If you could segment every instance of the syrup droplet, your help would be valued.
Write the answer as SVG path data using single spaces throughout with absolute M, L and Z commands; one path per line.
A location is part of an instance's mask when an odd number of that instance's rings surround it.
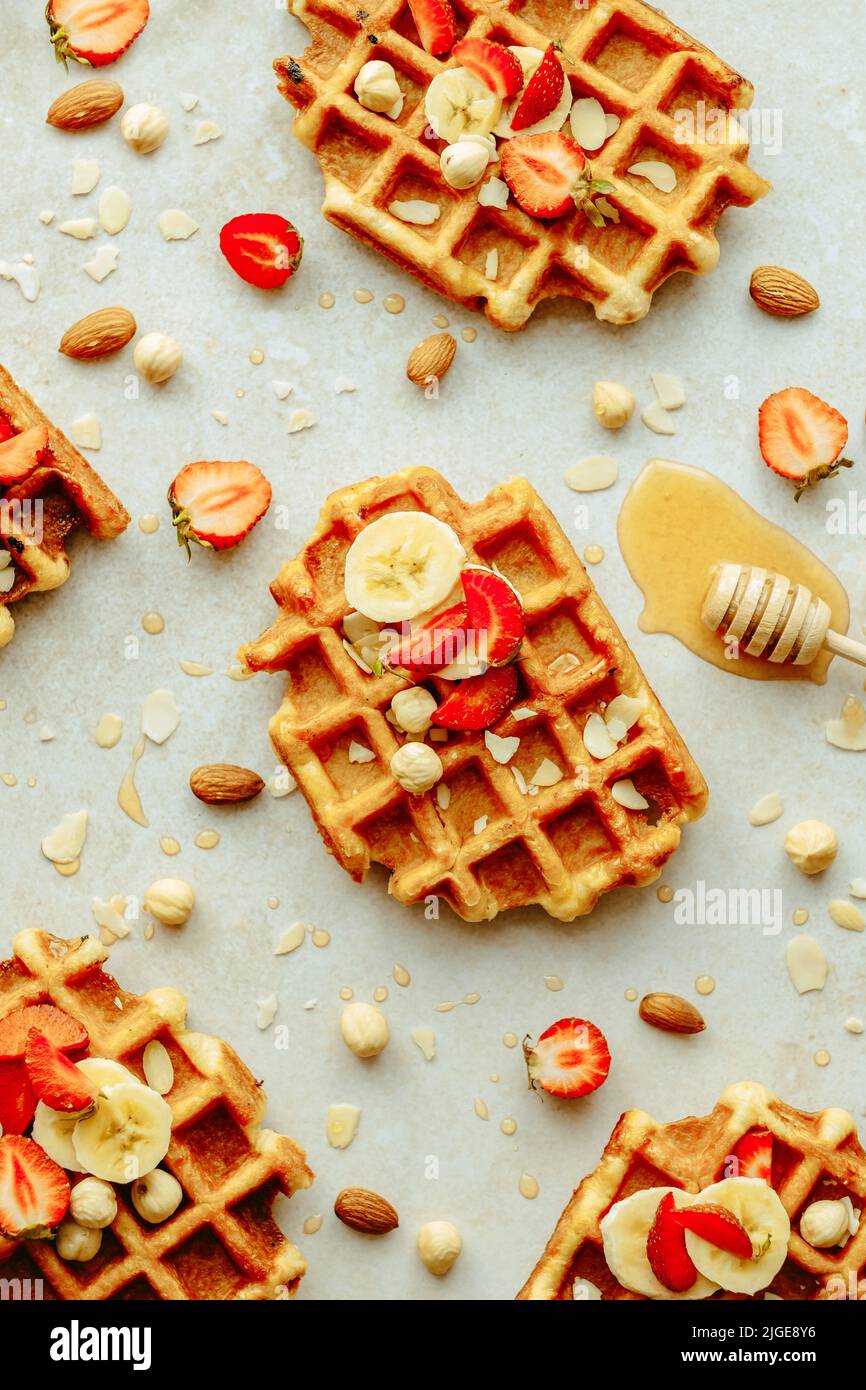
M 323 292 L 319 297 L 318 303 L 321 308 L 326 310 L 332 308 L 336 302 L 335 297 L 331 292 Z
M 383 306 L 388 313 L 397 315 L 405 309 L 405 300 L 399 293 L 390 293 L 383 300 Z
M 599 563 L 604 559 L 605 553 L 602 547 L 596 544 L 589 544 L 584 551 L 584 558 L 587 563 L 594 565 Z
M 658 900 L 663 903 L 669 903 L 674 898 L 673 890 L 667 885 L 662 884 L 657 890 L 656 895 Z
M 402 965 L 398 963 L 392 967 L 392 977 L 398 986 L 405 987 L 411 983 L 411 976 L 409 971 Z
M 331 940 L 330 933 L 323 928 L 315 928 L 311 934 L 311 938 L 313 945 L 319 948 L 324 948 L 328 946 Z
M 823 1068 L 830 1064 L 831 1058 L 830 1052 L 825 1049 L 819 1049 L 814 1055 L 814 1061 L 816 1065 Z
M 139 528 L 143 533 L 148 535 L 156 533 L 160 527 L 160 518 L 154 514 L 145 514 L 140 517 L 138 522 Z
M 369 289 L 363 288 L 359 288 L 354 291 L 353 296 L 356 301 L 361 304 L 365 304 L 371 302 L 374 298 L 373 294 Z
M 517 1131 L 517 1122 L 511 1117 L 506 1117 L 501 1121 L 500 1128 L 501 1132 L 509 1137 Z
M 169 836 L 165 836 L 160 839 L 160 847 L 163 853 L 171 857 L 176 856 L 181 850 L 181 844 L 176 838 Z
M 159 635 L 165 630 L 165 621 L 161 614 L 154 611 L 144 613 L 141 622 L 143 628 L 149 635 Z
M 220 841 L 220 834 L 215 829 L 207 828 L 200 832 L 195 838 L 194 842 L 197 847 L 205 850 L 209 850 L 217 846 Z
M 522 1173 L 518 1183 L 518 1188 L 521 1195 L 528 1200 L 534 1200 L 538 1195 L 540 1189 L 537 1179 L 533 1176 L 527 1173 Z
M 504 1045 L 508 1048 L 514 1048 L 517 1044 L 517 1036 L 511 1032 L 506 1032 L 504 1035 L 502 1040 Z
M 470 343 L 474 342 L 477 338 L 477 330 L 472 327 L 466 327 L 461 330 L 461 337 L 465 342 Z
M 696 990 L 701 996 L 706 996 L 712 994 L 716 987 L 716 981 L 711 975 L 701 975 L 696 978 L 695 985 Z

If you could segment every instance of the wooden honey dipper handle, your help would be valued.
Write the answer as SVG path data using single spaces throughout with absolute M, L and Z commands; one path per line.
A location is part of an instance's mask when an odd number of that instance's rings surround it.
M 866 646 L 830 629 L 830 609 L 826 602 L 804 586 L 792 582 L 786 576 L 757 567 L 726 562 L 714 567 L 702 608 L 702 620 L 710 629 L 738 642 L 741 652 L 773 662 L 808 666 L 823 648 L 866 667 Z

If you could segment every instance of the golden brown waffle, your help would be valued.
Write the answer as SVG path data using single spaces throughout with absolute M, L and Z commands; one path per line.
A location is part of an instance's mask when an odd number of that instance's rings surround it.
M 297 558 L 285 564 L 271 590 L 281 610 L 274 626 L 238 654 L 251 670 L 287 670 L 290 680 L 283 704 L 269 725 L 274 749 L 300 785 L 328 849 L 357 881 L 363 880 L 372 861 L 390 868 L 389 893 L 406 904 L 442 897 L 467 921 L 488 920 L 504 909 L 536 903 L 562 921 L 590 911 L 601 894 L 618 885 L 651 883 L 680 841 L 681 823 L 701 815 L 708 795 L 703 778 L 602 602 L 567 538 L 527 479 L 511 479 L 478 503 L 466 504 L 439 473 L 416 468 L 337 491 L 326 502 L 313 537 Z M 389 770 L 399 739 L 384 714 L 404 681 L 389 672 L 379 679 L 361 671 L 344 648 L 341 625 L 348 610 L 343 588 L 345 554 L 362 527 L 389 511 L 423 509 L 452 526 L 473 562 L 497 566 L 522 595 L 528 629 L 517 662 L 520 691 L 515 708 L 531 708 L 534 717 L 517 720 L 511 712 L 495 726 L 496 734 L 521 737 L 519 747 L 508 767 L 494 762 L 481 734 L 457 733 L 434 745 L 442 760 L 451 803 L 443 810 L 436 789 L 415 798 L 404 792 Z M 585 718 L 620 693 L 644 697 L 647 709 L 613 756 L 595 763 L 582 743 Z M 562 782 L 523 794 L 511 769 L 515 766 L 527 782 L 546 756 L 564 771 Z M 611 796 L 611 783 L 628 776 L 651 804 L 650 812 L 627 811 Z M 375 760 L 360 764 L 347 760 L 352 739 L 375 751 Z M 454 685 L 434 678 L 424 684 L 441 696 Z M 473 827 L 483 815 L 488 820 L 478 834 Z
M 710 1114 L 661 1125 L 640 1109 L 623 1113 L 594 1172 L 584 1179 L 568 1203 L 539 1262 L 517 1297 L 524 1300 L 572 1300 L 574 1280 L 583 1278 L 598 1287 L 604 1299 L 633 1299 L 641 1297 L 623 1288 L 610 1273 L 604 1258 L 600 1221 L 613 1203 L 647 1187 L 670 1186 L 696 1192 L 719 1179 L 738 1142 L 750 1129 L 766 1127 L 773 1135 L 772 1183 L 792 1220 L 788 1257 L 767 1291 L 787 1300 L 857 1297 L 858 1284 L 866 1266 L 866 1219 L 842 1249 L 816 1249 L 805 1242 L 798 1231 L 800 1213 L 813 1201 L 848 1196 L 861 1211 L 866 1201 L 866 1156 L 858 1140 L 854 1120 L 848 1112 L 834 1108 L 811 1114 L 787 1106 L 756 1082 L 730 1085 Z M 866 1283 L 858 1291 L 866 1298 Z
M 0 421 L 6 420 L 15 434 L 42 422 L 47 427 L 50 453 L 23 482 L 6 487 L 0 483 L 0 541 L 12 555 L 16 574 L 11 590 L 0 595 L 0 648 L 10 641 L 14 633 L 14 622 L 7 606 L 32 592 L 57 588 L 69 577 L 70 561 L 65 547 L 68 536 L 81 524 L 97 539 L 113 539 L 125 530 L 130 518 L 122 505 L 67 437 L 48 420 L 29 395 L 15 383 L 7 371 L 0 365 Z
M 545 49 L 552 38 L 563 42 L 562 62 L 575 97 L 594 96 L 622 125 L 592 160 L 593 175 L 615 185 L 608 198 L 621 220 L 597 230 L 580 211 L 548 223 L 531 217 L 510 201 L 505 211 L 479 206 L 477 187 L 458 193 L 441 178 L 438 155 L 445 142 L 425 138 L 424 94 L 432 78 L 453 60 L 439 60 L 425 53 L 404 0 L 300 0 L 291 0 L 290 9 L 310 30 L 313 42 L 300 59 L 283 58 L 274 63 L 283 95 L 300 113 L 293 124 L 296 136 L 315 153 L 325 178 L 324 216 L 388 257 L 427 285 L 468 308 L 483 308 L 493 325 L 510 331 L 522 327 L 541 299 L 563 296 L 590 301 L 598 318 L 615 323 L 633 322 L 647 314 L 655 290 L 676 271 L 707 272 L 718 263 L 717 221 L 728 205 L 750 206 L 770 187 L 748 164 L 748 142 L 739 127 L 726 143 L 713 143 L 713 112 L 748 109 L 754 92 L 749 83 L 655 9 L 634 0 L 456 0 L 458 36 L 488 37 L 505 44 Z M 357 73 L 371 57 L 391 62 L 406 99 L 397 121 L 362 108 L 352 89 Z M 431 227 L 410 226 L 387 211 L 391 201 L 418 198 L 439 204 L 442 213 Z M 635 162 L 656 159 L 669 163 L 677 173 L 677 188 L 667 194 L 626 171 Z M 707 142 L 679 143 L 673 112 L 705 112 Z M 496 281 L 486 277 L 487 252 L 499 251 Z
M 91 1054 L 114 1059 L 143 1079 L 142 1054 L 149 1041 L 159 1039 L 170 1053 L 176 1079 L 166 1099 L 173 1112 L 173 1137 L 164 1165 L 178 1179 L 185 1195 L 175 1216 L 153 1227 L 139 1218 L 123 1187 L 117 1187 L 118 1217 L 104 1233 L 99 1253 L 87 1263 L 64 1263 L 49 1240 L 17 1245 L 0 1264 L 2 1278 L 42 1279 L 44 1297 L 68 1300 L 131 1300 L 268 1299 L 295 1293 L 306 1266 L 298 1250 L 283 1235 L 270 1213 L 275 1196 L 310 1186 L 313 1176 L 300 1149 L 291 1139 L 259 1127 L 266 1105 L 261 1086 L 226 1042 L 185 1029 L 186 1001 L 176 990 L 163 987 L 140 997 L 123 991 L 101 967 L 108 953 L 94 938 L 62 939 L 29 929 L 14 937 L 13 958 L 0 964 L 0 1017 L 26 1005 L 51 1002 L 83 1024 L 89 1033 Z

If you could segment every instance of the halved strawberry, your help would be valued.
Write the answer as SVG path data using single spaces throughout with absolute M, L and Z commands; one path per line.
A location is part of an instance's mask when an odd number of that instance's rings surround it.
M 60 1223 L 69 1208 L 70 1184 L 64 1170 L 33 1140 L 14 1135 L 4 1135 L 0 1140 L 0 1232 L 8 1236 L 35 1239 L 48 1236 Z
M 28 1078 L 37 1098 L 54 1110 L 70 1113 L 83 1112 L 91 1107 L 96 1097 L 96 1088 L 79 1068 L 67 1059 L 61 1051 L 47 1038 L 33 1028 L 28 1035 L 25 1053 L 25 1065 Z
M 49 1003 L 22 1007 L 11 1012 L 0 1020 L 0 1060 L 24 1058 L 29 1033 L 33 1028 L 49 1039 L 62 1052 L 68 1053 L 83 1050 L 88 1044 L 89 1036 L 85 1027 L 66 1012 Z
M 484 654 L 489 666 L 502 665 L 511 660 L 519 648 L 525 634 L 525 618 L 521 600 L 508 582 L 494 571 L 480 566 L 471 566 L 461 571 L 461 580 L 466 600 L 467 628 L 477 634 L 484 634 Z
M 267 511 L 272 497 L 272 487 L 259 468 L 246 461 L 196 461 L 182 468 L 169 488 L 168 499 L 174 513 L 173 524 L 176 528 L 179 543 L 189 548 L 190 541 L 218 550 L 231 548 L 243 539 Z
M 409 7 L 424 49 L 433 56 L 440 56 L 450 51 L 456 38 L 456 22 L 454 12 L 448 0 L 408 0 Z
M 23 1134 L 29 1127 L 34 1117 L 37 1103 L 37 1098 L 31 1086 L 23 1059 L 0 1060 L 0 1132 L 7 1134 Z
M 530 1085 L 558 1098 L 570 1099 L 582 1097 L 598 1089 L 608 1077 L 611 1060 L 607 1042 L 600 1030 L 591 1022 L 573 1017 L 560 1019 L 543 1033 L 534 1045 L 527 1038 L 523 1045 Z
M 826 402 L 800 387 L 792 387 L 770 395 L 760 407 L 758 426 L 760 451 L 767 465 L 781 476 L 798 483 L 795 500 L 799 499 L 804 490 L 825 478 L 835 475 L 840 467 L 853 467 L 853 461 L 839 457 L 848 439 L 848 424 L 844 417 Z
M 551 113 L 556 107 L 562 96 L 566 79 L 564 71 L 557 57 L 555 44 L 551 43 L 545 51 L 541 62 L 527 83 L 511 119 L 511 128 L 515 131 L 525 130 Z
M 466 603 L 458 603 L 417 628 L 408 635 L 398 638 L 387 651 L 386 658 L 387 664 L 392 667 L 399 667 L 415 674 L 431 674 L 463 656 L 465 641 L 467 613 Z
M 269 213 L 252 213 L 237 216 L 223 226 L 220 233 L 220 249 L 231 267 L 244 281 L 262 289 L 273 289 L 282 286 L 296 271 L 302 259 L 303 241 L 293 224 L 281 215 Z
M 489 728 L 499 720 L 513 704 L 518 692 L 517 676 L 513 665 L 487 670 L 484 674 L 460 681 L 452 693 L 448 694 L 431 716 L 431 722 L 436 726 L 458 731 L 477 731 Z
M 99 66 L 115 62 L 147 25 L 149 14 L 149 0 L 49 0 L 45 12 L 57 60 L 65 63 L 69 57 L 84 65 Z
M 0 412 L 0 443 L 13 437 L 16 432 L 11 423 L 5 415 Z
M 517 57 L 505 46 L 487 39 L 470 37 L 460 40 L 454 47 L 453 56 L 459 64 L 467 68 L 491 90 L 501 98 L 508 99 L 516 95 L 523 83 L 523 71 Z
M 746 1229 L 735 1215 L 726 1208 L 717 1204 L 703 1203 L 673 1212 L 669 1219 L 714 1245 L 742 1259 L 751 1259 L 753 1255 L 752 1241 Z
M 43 424 L 37 424 L 0 442 L 0 484 L 12 484 L 27 478 L 35 469 L 48 445 L 47 427 Z
M 665 1287 L 674 1292 L 682 1292 L 690 1289 L 697 1279 L 697 1270 L 688 1253 L 683 1226 L 671 1221 L 671 1214 L 675 1209 L 674 1193 L 668 1192 L 660 1201 L 653 1224 L 647 1238 L 646 1250 L 648 1262 L 657 1280 Z
M 604 216 L 593 200 L 593 194 L 612 192 L 614 187 L 606 181 L 593 180 L 584 153 L 574 140 L 560 132 L 551 131 L 522 136 L 503 142 L 500 155 L 502 175 L 521 208 L 532 216 L 545 219 L 555 218 L 577 207 L 596 226 L 604 226 Z
M 770 1185 L 772 1176 L 773 1138 L 771 1131 L 766 1128 L 757 1128 L 746 1133 L 738 1142 L 733 1152 L 737 1167 L 730 1175 L 734 1176 L 763 1179 Z

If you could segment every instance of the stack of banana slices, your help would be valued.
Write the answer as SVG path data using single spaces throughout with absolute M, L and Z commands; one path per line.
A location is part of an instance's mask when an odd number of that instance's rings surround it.
M 82 1114 L 71 1114 L 51 1109 L 43 1102 L 38 1103 L 33 1124 L 32 1137 L 55 1162 L 71 1173 L 85 1173 L 113 1183 L 130 1183 L 152 1171 L 166 1157 L 171 1139 L 172 1110 L 160 1094 L 141 1082 L 125 1067 L 113 1060 L 93 1057 L 81 1060 L 76 1065 L 98 1090 L 93 1108 Z

